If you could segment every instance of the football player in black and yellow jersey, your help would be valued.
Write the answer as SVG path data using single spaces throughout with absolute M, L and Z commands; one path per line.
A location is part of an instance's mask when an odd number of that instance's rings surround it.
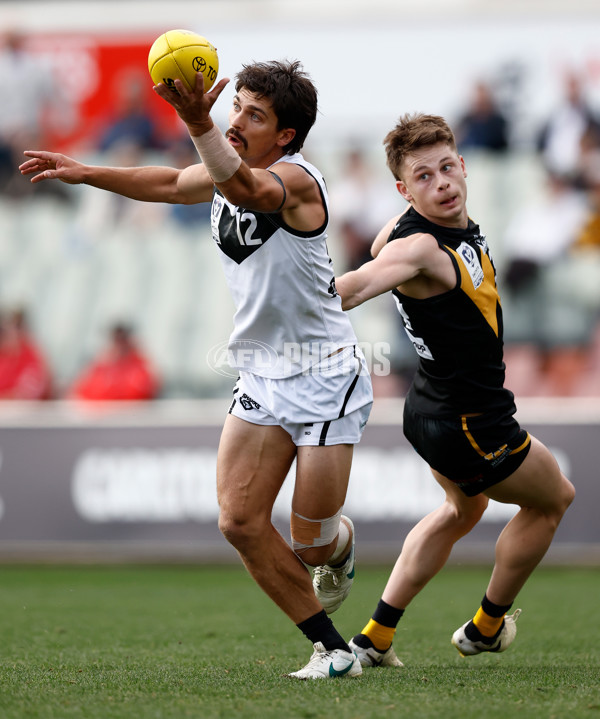
M 373 260 L 335 280 L 345 310 L 387 291 L 393 294 L 406 331 L 419 357 L 419 366 L 405 402 L 403 426 L 406 437 L 431 468 L 434 477 L 447 494 L 444 503 L 417 523 L 408 536 L 371 620 L 349 643 L 365 666 L 402 666 L 392 646 L 395 629 L 407 605 L 444 565 L 455 542 L 473 528 L 484 513 L 489 498 L 521 507 L 497 539 L 494 569 L 480 606 L 474 617 L 455 632 L 451 641 L 463 656 L 507 649 L 514 639 L 519 611 L 506 615 L 521 588 L 545 554 L 562 517 L 574 497 L 574 489 L 547 448 L 518 425 L 513 394 L 504 385 L 502 310 L 496 284 L 495 269 L 487 241 L 467 212 L 466 166 L 458 152 L 452 131 L 442 117 L 418 114 L 403 116 L 385 139 L 387 162 L 408 209 L 385 224 L 372 246 Z

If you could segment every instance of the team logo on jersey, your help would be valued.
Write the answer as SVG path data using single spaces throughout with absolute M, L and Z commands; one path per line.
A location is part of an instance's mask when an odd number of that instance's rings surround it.
M 465 266 L 470 277 L 473 283 L 474 288 L 477 290 L 484 280 L 484 273 L 477 253 L 474 248 L 466 242 L 462 242 L 459 246 L 456 251 Z
M 219 194 L 215 193 L 211 210 L 211 222 L 213 238 L 224 253 L 236 263 L 240 264 L 251 255 L 262 247 L 277 231 L 279 227 L 269 215 L 254 212 L 233 206 Z
M 335 277 L 333 277 L 330 282 L 328 289 L 329 294 L 333 297 L 337 297 L 338 293 L 335 284 Z
M 224 205 L 224 201 L 222 196 L 215 193 L 211 207 L 211 225 L 213 240 L 219 244 L 220 244 L 219 229 L 219 224 Z

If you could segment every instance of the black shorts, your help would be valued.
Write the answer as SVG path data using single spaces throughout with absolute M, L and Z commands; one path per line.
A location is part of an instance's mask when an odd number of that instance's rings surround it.
M 510 414 L 485 414 L 436 419 L 415 413 L 407 401 L 404 407 L 403 429 L 406 437 L 421 457 L 435 470 L 452 481 L 468 496 L 474 496 L 511 475 L 523 462 L 531 446 L 531 437 Z

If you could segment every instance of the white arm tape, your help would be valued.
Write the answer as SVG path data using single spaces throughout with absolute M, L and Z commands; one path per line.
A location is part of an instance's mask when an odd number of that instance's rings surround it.
M 227 141 L 216 125 L 210 131 L 200 136 L 190 136 L 213 182 L 218 183 L 224 182 L 230 179 L 240 167 L 242 160 L 235 150 Z

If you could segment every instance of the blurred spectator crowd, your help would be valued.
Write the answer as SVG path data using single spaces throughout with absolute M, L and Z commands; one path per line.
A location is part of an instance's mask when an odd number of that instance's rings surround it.
M 156 399 L 159 395 L 160 381 L 150 361 L 138 344 L 131 327 L 118 323 L 108 328 L 105 346 L 83 367 L 70 386 L 62 389 L 61 394 L 67 399 L 90 401 L 106 401 L 121 400 L 138 401 Z M 43 351 L 30 330 L 24 309 L 16 308 L 0 316 L 0 400 L 42 400 L 55 398 L 57 393 L 53 383 L 52 371 Z
M 0 122 L 0 399 L 149 400 L 168 397 L 203 397 L 228 394 L 233 376 L 210 362 L 211 351 L 227 341 L 233 311 L 210 239 L 209 206 L 176 207 L 138 203 L 90 188 L 44 182 L 34 187 L 17 170 L 24 148 L 43 147 L 48 126 L 55 121 L 61 90 L 40 73 L 17 33 L 7 33 L 0 48 L 0 71 L 9 84 Z M 529 147 L 516 146 L 511 112 L 494 92 L 494 84 L 477 80 L 464 99 L 462 112 L 449 118 L 470 174 L 469 212 L 491 239 L 504 311 L 507 384 L 519 396 L 600 396 L 600 110 L 587 99 L 584 77 L 573 70 L 560 79 L 562 102 L 550 110 Z M 380 140 L 348 138 L 343 150 L 326 157 L 313 156 L 308 143 L 305 153 L 327 176 L 331 206 L 330 249 L 337 274 L 368 261 L 370 244 L 381 225 L 404 206 L 386 166 Z M 182 167 L 197 160 L 188 136 L 164 136 L 144 104 L 138 78 L 131 78 L 97 129 L 85 155 L 103 165 L 168 164 Z M 351 312 L 360 342 L 390 342 L 391 374 L 374 378 L 376 395 L 403 395 L 415 369 L 415 355 L 404 335 L 393 302 L 381 298 Z

